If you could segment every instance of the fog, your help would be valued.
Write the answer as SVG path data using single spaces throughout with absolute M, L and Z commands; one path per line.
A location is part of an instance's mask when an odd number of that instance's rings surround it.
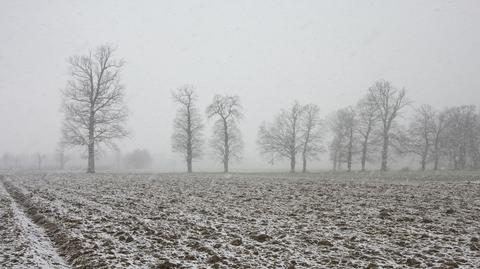
M 126 101 L 130 114 L 127 124 L 131 136 L 116 142 L 123 154 L 138 149 L 147 149 L 153 156 L 155 169 L 169 171 L 184 171 L 184 157 L 171 151 L 172 126 L 177 106 L 171 98 L 171 92 L 184 84 L 194 84 L 199 98 L 198 105 L 205 123 L 205 138 L 210 138 L 213 121 L 205 119 L 205 109 L 216 93 L 238 95 L 245 113 L 239 124 L 245 145 L 242 161 L 231 163 L 232 171 L 287 169 L 284 161 L 272 167 L 259 153 L 256 141 L 259 127 L 264 121 L 271 121 L 280 109 L 289 107 L 294 101 L 318 104 L 323 118 L 342 107 L 355 104 L 376 80 L 385 79 L 405 89 L 414 106 L 427 103 L 439 109 L 462 104 L 476 104 L 480 99 L 480 59 L 479 46 L 480 6 L 477 1 L 433 1 L 2 1 L 0 12 L 0 154 L 7 152 L 31 156 L 36 153 L 53 154 L 61 136 L 61 92 L 69 78 L 67 58 L 74 55 L 83 55 L 100 45 L 111 44 L 117 48 L 114 56 L 125 59 L 121 80 L 125 87 Z M 213 162 L 206 142 L 204 159 L 195 164 L 198 170 L 222 171 L 220 162 Z M 310 165 L 317 169 L 331 166 L 326 155 Z M 107 151 L 103 156 L 107 164 L 111 158 Z M 412 108 L 404 111 L 405 118 Z

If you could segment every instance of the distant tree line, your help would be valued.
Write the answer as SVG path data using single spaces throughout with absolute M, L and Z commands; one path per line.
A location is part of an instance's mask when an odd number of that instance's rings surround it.
M 367 163 L 379 162 L 381 171 L 387 171 L 391 154 L 418 156 L 420 169 L 425 170 L 430 163 L 435 171 L 442 167 L 453 169 L 480 169 L 480 115 L 474 106 L 460 106 L 438 110 L 428 105 L 415 108 L 413 117 L 407 125 L 402 124 L 400 117 L 412 102 L 408 99 L 404 88 L 397 88 L 388 81 L 379 80 L 371 86 L 357 104 L 340 109 L 326 119 L 321 119 L 319 106 L 312 104 L 301 104 L 296 101 L 288 108 L 282 110 L 270 121 L 266 121 L 259 127 L 257 143 L 261 155 L 272 164 L 277 160 L 288 160 L 291 172 L 296 172 L 297 158 L 301 158 L 303 172 L 307 172 L 308 163 L 317 159 L 328 149 L 333 170 L 353 170 L 354 165 L 358 165 L 362 171 L 367 170 Z M 63 104 L 64 118 L 62 130 L 63 138 L 57 151 L 60 165 L 65 166 L 64 153 L 66 146 L 84 146 L 87 153 L 89 173 L 95 173 L 95 154 L 101 145 L 115 146 L 112 141 L 128 136 L 125 125 L 128 113 L 123 100 L 124 88 L 120 81 L 120 72 L 125 62 L 113 57 L 115 49 L 107 45 L 101 46 L 85 55 L 72 57 L 68 60 L 71 78 L 63 92 Z M 214 121 L 212 135 L 208 142 L 212 153 L 223 165 L 224 172 L 229 172 L 230 161 L 242 159 L 243 144 L 239 124 L 244 112 L 238 96 L 217 94 L 205 110 L 206 118 Z M 203 149 L 205 142 L 202 114 L 197 104 L 198 98 L 192 85 L 186 85 L 172 92 L 172 99 L 179 106 L 173 123 L 172 150 L 182 155 L 188 172 L 193 172 L 193 162 L 204 155 Z M 147 167 L 152 159 L 146 152 L 138 151 L 128 155 L 128 163 L 135 167 Z M 42 165 L 43 156 L 37 155 L 38 167 Z
M 441 168 L 458 170 L 469 169 L 480 169 L 480 115 L 474 106 L 464 106 L 452 107 L 439 111 L 426 104 L 414 109 L 413 117 L 404 125 L 400 120 L 405 108 L 413 105 L 406 95 L 406 90 L 397 88 L 388 81 L 380 80 L 373 84 L 355 106 L 348 106 L 338 110 L 326 120 L 320 117 L 320 108 L 314 104 L 303 105 L 296 101 L 287 109 L 282 109 L 271 122 L 264 122 L 259 128 L 257 142 L 260 153 L 269 162 L 273 164 L 276 160 L 289 160 L 291 173 L 296 171 L 297 158 L 301 158 L 302 172 L 306 172 L 308 162 L 318 159 L 326 151 L 325 138 L 329 137 L 328 149 L 334 170 L 343 170 L 352 171 L 355 164 L 359 165 L 361 171 L 366 171 L 368 163 L 380 162 L 380 171 L 387 171 L 389 161 L 393 152 L 396 156 L 418 156 L 420 170 L 426 170 L 428 165 L 432 163 L 432 169 L 437 170 Z M 211 143 L 212 148 L 224 165 L 224 171 L 228 173 L 228 162 L 232 156 L 238 159 L 242 148 L 239 129 L 236 125 L 241 116 L 241 106 L 237 96 L 221 96 L 217 95 L 207 110 L 208 117 L 217 117 L 214 127 L 214 133 Z M 202 156 L 201 148 L 203 140 L 201 116 L 197 109 L 189 121 L 187 110 L 181 106 L 174 124 L 175 133 L 173 137 L 173 150 L 182 153 L 186 158 L 188 170 L 191 173 L 191 152 L 196 159 Z M 197 133 L 188 131 L 188 122 L 196 127 Z M 186 88 L 180 88 L 174 96 L 184 92 Z M 188 86 L 192 94 L 194 87 Z
M 449 168 L 457 170 L 472 169 L 480 169 L 480 114 L 476 111 L 476 107 L 472 105 L 465 105 L 447 108 L 442 110 L 437 110 L 429 105 L 423 105 L 415 110 L 415 115 L 408 128 L 403 140 L 403 152 L 417 154 L 420 158 L 420 165 L 422 170 L 425 170 L 428 163 L 433 163 L 433 169 L 438 170 L 440 163 Z
M 276 116 L 273 122 L 269 123 L 263 123 L 259 129 L 257 142 L 259 146 L 261 154 L 267 158 L 272 162 L 276 159 L 287 159 L 290 163 L 290 171 L 295 173 L 296 165 L 296 159 L 297 155 L 301 156 L 303 164 L 302 172 L 306 172 L 308 160 L 318 159 L 319 153 L 323 152 L 322 139 L 322 121 L 319 114 L 319 107 L 313 104 L 303 105 L 295 101 L 294 103 L 288 110 L 282 110 Z
M 30 155 L 26 154 L 14 154 L 7 152 L 0 156 L 0 169 L 13 170 L 31 169 L 36 170 L 52 169 L 59 170 L 63 170 L 65 164 L 70 160 L 70 156 L 63 154 L 65 153 L 56 152 L 50 155 L 38 152 Z
M 333 137 L 329 147 L 330 151 L 330 157 L 333 163 L 333 170 L 341 169 L 343 164 L 346 163 L 348 172 L 352 170 L 352 165 L 357 156 L 360 155 L 361 171 L 366 170 L 366 163 L 380 157 L 380 171 L 386 171 L 388 168 L 389 153 L 391 148 L 398 148 L 400 126 L 398 122 L 398 117 L 402 111 L 411 102 L 407 99 L 405 89 L 398 89 L 387 81 L 381 80 L 374 83 L 368 90 L 365 96 L 360 100 L 356 106 L 350 106 L 339 110 L 334 114 L 330 120 L 330 127 Z M 380 156 L 373 154 L 380 149 Z
M 357 105 L 338 110 L 330 119 L 330 127 L 333 137 L 329 147 L 334 170 L 341 169 L 345 163 L 350 172 L 352 160 L 358 160 L 361 165 L 361 170 L 365 170 L 366 163 L 380 160 L 380 170 L 384 171 L 388 169 L 387 163 L 390 149 L 400 156 L 417 156 L 419 160 L 419 168 L 424 171 L 430 163 L 433 171 L 441 168 L 458 170 L 471 169 L 480 169 L 480 114 L 473 105 L 465 105 L 446 108 L 442 110 L 438 110 L 427 104 L 414 108 L 413 115 L 404 127 L 399 121 L 399 116 L 403 111 L 405 107 L 411 104 L 404 89 L 398 89 L 386 81 L 377 81 L 368 91 L 365 97 L 361 99 Z M 376 153 L 380 151 L 380 156 Z

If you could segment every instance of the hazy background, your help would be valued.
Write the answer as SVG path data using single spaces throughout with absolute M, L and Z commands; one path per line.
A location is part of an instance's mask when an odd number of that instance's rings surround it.
M 186 83 L 196 86 L 202 113 L 215 93 L 237 94 L 241 98 L 245 115 L 240 125 L 245 143 L 243 162 L 231 165 L 233 170 L 268 168 L 268 164 L 259 156 L 255 142 L 259 125 L 265 120 L 271 120 L 280 109 L 288 106 L 296 99 L 303 103 L 312 102 L 318 104 L 326 117 L 336 109 L 355 103 L 375 80 L 383 78 L 407 89 L 409 97 L 417 104 L 429 103 L 436 107 L 464 104 L 480 104 L 480 2 L 474 1 L 169 1 L 11 1 L 1 0 L 0 16 L 0 153 L 32 154 L 36 152 L 53 153 L 59 140 L 62 117 L 60 110 L 60 92 L 68 80 L 67 57 L 86 53 L 90 49 L 105 43 L 118 45 L 117 56 L 126 61 L 122 79 L 126 87 L 127 101 L 131 114 L 128 124 L 133 136 L 118 143 L 124 153 L 137 148 L 146 148 L 154 155 L 158 168 L 164 170 L 182 170 L 184 166 L 181 156 L 171 153 L 170 139 L 176 107 L 169 92 Z M 214 170 L 209 162 L 204 161 L 199 168 Z M 205 134 L 210 137 L 211 124 L 207 122 Z M 325 156 L 322 161 L 312 167 L 323 167 L 327 160 Z

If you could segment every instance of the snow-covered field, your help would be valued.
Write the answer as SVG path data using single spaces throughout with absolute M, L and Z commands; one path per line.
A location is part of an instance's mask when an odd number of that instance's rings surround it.
M 77 268 L 340 268 L 397 268 L 401 267 L 476 268 L 480 265 L 480 174 L 476 173 L 410 173 L 364 174 L 328 173 L 300 175 L 276 174 L 156 174 L 22 174 L 0 176 L 0 268 L 63 268 L 67 266 Z

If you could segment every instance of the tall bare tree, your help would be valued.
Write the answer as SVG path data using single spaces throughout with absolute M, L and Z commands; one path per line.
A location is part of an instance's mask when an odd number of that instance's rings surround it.
M 174 121 L 174 132 L 172 136 L 172 145 L 173 151 L 184 155 L 187 165 L 187 170 L 190 174 L 192 171 L 192 161 L 196 158 L 202 157 L 202 146 L 204 141 L 203 136 L 203 128 L 204 128 L 199 111 L 196 105 L 197 97 L 194 90 L 194 87 L 189 84 L 178 89 L 177 91 L 172 93 L 173 100 L 179 104 L 176 117 Z
M 388 154 L 390 143 L 391 129 L 401 110 L 410 103 L 407 98 L 405 89 L 400 90 L 394 87 L 390 82 L 384 80 L 380 80 L 368 89 L 368 100 L 374 104 L 381 123 L 382 146 L 381 161 L 381 171 L 386 171 L 388 166 Z
M 301 151 L 303 144 L 301 138 L 301 128 L 303 108 L 296 100 L 289 110 L 282 109 L 281 111 L 275 118 L 273 123 L 271 124 L 264 123 L 259 130 L 257 143 L 258 143 L 261 153 L 269 158 L 273 155 L 277 159 L 288 159 L 290 162 L 290 171 L 294 174 L 296 165 L 296 156 Z
M 332 131 L 334 136 L 330 146 L 330 150 L 333 151 L 331 157 L 334 162 L 334 169 L 335 171 L 344 160 L 347 164 L 347 170 L 352 171 L 353 155 L 357 152 L 356 148 L 357 140 L 355 132 L 356 128 L 356 115 L 355 111 L 352 107 L 348 107 L 343 109 L 338 110 L 334 115 L 330 123 Z
M 357 131 L 360 136 L 361 152 L 361 170 L 365 171 L 366 167 L 366 163 L 369 158 L 369 153 L 371 146 L 375 145 L 372 140 L 372 136 L 374 133 L 374 129 L 377 125 L 379 120 L 374 103 L 369 100 L 369 98 L 362 98 L 358 103 L 356 108 L 357 114 L 357 120 L 356 118 L 357 126 Z
M 343 149 L 345 136 L 339 134 L 339 130 L 335 130 L 332 126 L 333 138 L 329 146 L 329 148 L 330 158 L 333 164 L 333 168 L 332 166 L 333 171 L 337 171 L 337 170 L 341 169 L 341 164 L 345 161 L 344 158 L 345 158 Z
M 411 122 L 408 130 L 408 134 L 407 151 L 414 154 L 420 156 L 420 160 L 421 170 L 425 171 L 431 148 L 434 142 L 435 130 L 435 112 L 433 108 L 429 105 L 423 105 L 416 109 L 412 122 Z
M 123 101 L 124 95 L 124 88 L 120 81 L 120 72 L 124 62 L 113 58 L 114 49 L 110 46 L 106 45 L 97 48 L 86 55 L 70 57 L 68 60 L 71 78 L 68 82 L 66 88 L 63 92 L 63 110 L 65 115 L 62 129 L 63 143 L 75 146 L 86 146 L 88 154 L 88 173 L 95 173 L 95 153 L 100 144 L 113 145 L 113 140 L 127 136 L 127 132 L 124 126 L 128 113 Z
M 224 167 L 224 172 L 229 173 L 229 161 L 233 158 L 238 159 L 241 157 L 241 153 L 243 149 L 243 144 L 240 131 L 237 126 L 237 122 L 242 118 L 242 107 L 238 96 L 220 95 L 215 95 L 211 104 L 207 107 L 206 112 L 208 119 L 215 117 L 217 118 L 214 124 L 214 129 L 212 138 L 210 142 L 213 149 L 214 154 L 222 160 Z
M 432 124 L 433 132 L 433 138 L 432 157 L 434 164 L 433 170 L 438 170 L 439 166 L 440 158 L 442 155 L 443 148 L 444 142 L 443 144 L 444 133 L 446 125 L 446 116 L 444 111 L 440 112 L 436 111 L 434 111 L 433 126 Z
M 310 160 L 317 159 L 320 153 L 324 151 L 323 143 L 323 139 L 321 127 L 322 123 L 319 112 L 320 110 L 318 106 L 314 104 L 307 104 L 302 109 L 302 119 L 300 128 L 301 132 L 302 152 L 302 162 L 303 160 L 302 172 L 306 174 L 307 168 L 307 161 Z
M 461 170 L 469 168 L 478 168 L 480 165 L 479 149 L 480 131 L 480 121 L 475 106 L 471 106 L 463 105 L 464 106 L 453 107 L 446 110 L 445 115 L 446 118 L 444 135 L 444 145 L 446 154 L 452 164 L 453 169 L 457 169 Z

